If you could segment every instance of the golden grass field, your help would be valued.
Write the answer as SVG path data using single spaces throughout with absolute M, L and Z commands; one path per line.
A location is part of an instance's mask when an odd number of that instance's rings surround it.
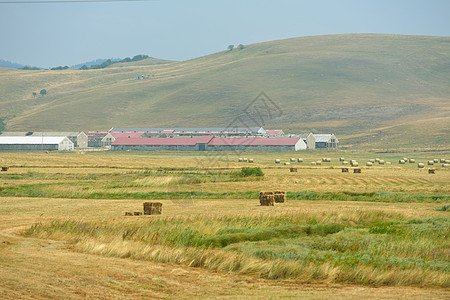
M 336 153 L 318 152 L 292 153 L 258 153 L 205 155 L 197 153 L 137 152 L 74 153 L 0 152 L 0 166 L 10 166 L 9 171 L 0 173 L 0 297 L 8 299 L 55 298 L 277 298 L 285 297 L 321 298 L 382 298 L 448 299 L 450 295 L 449 258 L 450 253 L 448 211 L 435 210 L 450 203 L 450 170 L 435 164 L 436 174 L 428 174 L 426 169 L 417 169 L 417 164 L 398 165 L 400 157 L 414 158 L 418 162 L 450 157 L 450 153 L 412 153 L 406 154 Z M 263 190 L 283 190 L 288 192 L 286 203 L 268 207 L 260 207 L 257 194 Z M 163 215 L 124 217 L 124 211 L 142 211 L 142 202 L 155 200 L 163 203 Z M 338 160 L 340 156 L 359 161 L 362 174 L 343 174 Z M 260 167 L 266 175 L 262 178 L 237 178 L 232 174 L 245 166 Z M 287 166 L 274 164 L 276 158 L 286 161 L 293 157 L 302 157 L 305 161 Z M 367 160 L 376 157 L 389 161 L 391 165 L 364 166 Z M 309 163 L 329 156 L 333 162 L 314 167 Z M 254 164 L 236 162 L 238 157 L 254 157 Z M 298 173 L 289 172 L 290 167 L 298 167 Z

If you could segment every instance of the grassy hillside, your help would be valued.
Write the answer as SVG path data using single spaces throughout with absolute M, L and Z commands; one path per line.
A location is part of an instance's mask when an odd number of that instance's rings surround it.
M 288 132 L 334 132 L 348 145 L 382 148 L 447 148 L 450 141 L 450 37 L 438 37 L 362 34 L 347 34 L 296 38 L 249 45 L 243 50 L 225 51 L 186 61 L 156 64 L 152 61 L 115 65 L 103 70 L 32 71 L 0 69 L 0 118 L 5 118 L 8 130 L 104 130 L 114 126 L 227 126 L 262 90 L 282 109 L 282 114 L 261 124 L 249 121 L 250 126 L 262 125 L 273 128 L 282 128 Z M 47 95 L 33 97 L 32 93 L 47 89 Z M 134 80 L 137 74 L 149 75 L 147 80 Z

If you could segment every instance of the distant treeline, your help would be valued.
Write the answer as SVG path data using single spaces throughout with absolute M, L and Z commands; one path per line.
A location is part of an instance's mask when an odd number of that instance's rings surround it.
M 95 69 L 102 69 L 107 67 L 111 65 L 116 63 L 131 62 L 143 60 L 150 57 L 147 55 L 137 55 L 132 58 L 128 57 L 121 60 L 115 61 L 109 59 L 104 62 L 100 64 L 93 65 L 89 67 L 85 65 L 79 68 L 82 70 Z

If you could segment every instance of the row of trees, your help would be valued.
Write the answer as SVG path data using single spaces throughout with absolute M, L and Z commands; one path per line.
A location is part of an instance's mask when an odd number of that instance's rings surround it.
M 241 50 L 245 48 L 246 47 L 242 44 L 240 44 L 236 47 L 240 50 Z M 230 45 L 227 47 L 229 51 L 232 51 L 235 47 L 235 45 Z
M 137 55 L 132 58 L 128 57 L 121 60 L 115 61 L 109 59 L 102 63 L 101 64 L 93 65 L 89 67 L 85 65 L 79 68 L 82 70 L 95 69 L 102 69 L 107 67 L 115 63 L 131 62 L 143 60 L 150 57 L 148 55 L 144 55 L 140 54 L 142 55 Z

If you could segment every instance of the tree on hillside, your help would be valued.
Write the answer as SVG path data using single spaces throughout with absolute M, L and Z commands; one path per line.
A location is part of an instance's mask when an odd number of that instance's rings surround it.
M 242 44 L 239 44 L 238 47 L 239 50 L 241 50 L 245 48 L 246 47 Z
M 84 64 L 81 68 L 80 66 L 80 70 L 86 70 L 89 68 L 85 65 Z
M 43 89 L 40 91 L 40 95 L 44 96 L 44 95 L 48 94 L 47 93 L 46 89 Z
M 35 92 L 32 93 L 33 97 L 36 97 L 37 93 Z
M 229 45 L 228 48 L 229 51 L 232 51 L 234 49 L 234 45 Z

